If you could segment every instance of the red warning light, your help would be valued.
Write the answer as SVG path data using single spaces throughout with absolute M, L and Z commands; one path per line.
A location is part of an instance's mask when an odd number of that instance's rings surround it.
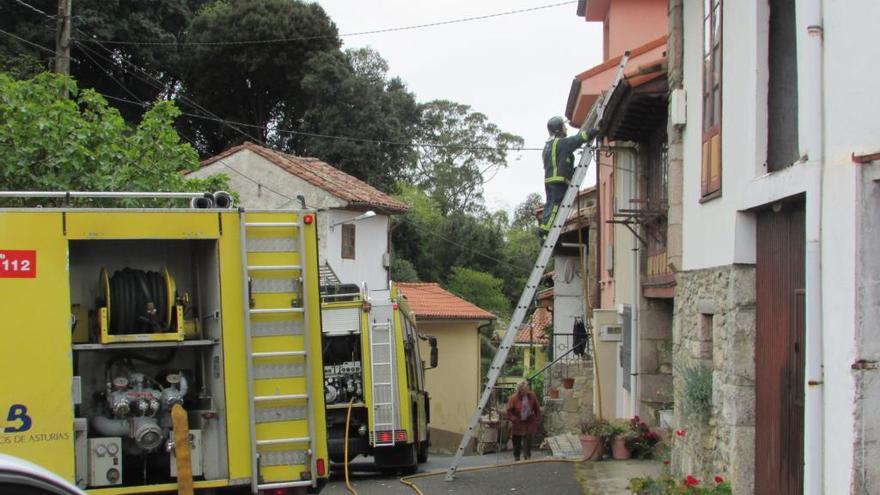
M 311 225 L 313 223 L 314 219 L 315 218 L 311 215 L 305 215 L 303 218 L 303 223 L 307 225 Z
M 316 468 L 317 474 L 320 478 L 321 477 L 325 476 L 326 472 L 326 468 L 325 461 L 326 460 L 318 458 L 316 462 Z

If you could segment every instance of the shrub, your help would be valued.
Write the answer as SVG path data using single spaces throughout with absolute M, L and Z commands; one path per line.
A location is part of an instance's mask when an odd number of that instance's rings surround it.
M 681 409 L 684 415 L 694 419 L 704 420 L 708 418 L 712 405 L 712 370 L 707 367 L 698 365 L 683 367 L 679 372 L 683 380 L 682 399 Z
M 628 489 L 635 495 L 732 495 L 730 483 L 719 476 L 715 476 L 713 482 L 704 482 L 690 475 L 682 479 L 673 478 L 672 476 L 666 475 L 656 479 L 650 477 L 630 479 Z

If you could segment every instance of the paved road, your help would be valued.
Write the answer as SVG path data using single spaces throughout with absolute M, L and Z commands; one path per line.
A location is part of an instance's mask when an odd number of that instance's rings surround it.
M 506 453 L 464 457 L 454 482 L 445 482 L 445 470 L 451 462 L 451 456 L 431 456 L 428 463 L 420 467 L 419 473 L 439 473 L 433 476 L 419 477 L 411 479 L 424 495 L 441 494 L 471 495 L 494 494 L 535 494 L 548 493 L 552 490 L 553 495 L 582 495 L 583 491 L 576 477 L 576 465 L 562 462 L 544 463 L 522 463 L 511 466 L 504 465 L 512 462 L 512 454 Z M 370 465 L 357 460 L 350 468 L 352 484 L 359 495 L 414 495 L 414 490 L 399 482 L 399 475 L 370 472 Z M 332 481 L 321 493 L 328 495 L 347 495 L 343 473 L 334 471 Z M 466 467 L 491 466 L 491 469 L 467 471 Z M 533 459 L 544 457 L 539 452 Z

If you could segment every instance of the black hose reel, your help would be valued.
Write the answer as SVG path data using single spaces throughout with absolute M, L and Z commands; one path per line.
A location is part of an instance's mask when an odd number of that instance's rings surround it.
M 176 283 L 166 268 L 161 273 L 130 268 L 115 271 L 111 277 L 105 268 L 101 270 L 101 284 L 104 290 L 104 306 L 107 310 L 107 321 L 110 334 L 144 334 L 170 332 L 175 332 L 178 325 L 176 306 Z

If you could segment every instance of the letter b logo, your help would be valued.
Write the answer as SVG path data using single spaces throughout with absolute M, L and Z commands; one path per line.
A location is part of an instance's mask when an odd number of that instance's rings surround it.
M 31 417 L 27 413 L 27 406 L 20 404 L 13 404 L 10 408 L 7 417 L 8 422 L 18 421 L 21 423 L 18 427 L 12 426 L 8 426 L 4 428 L 4 433 L 17 433 L 24 432 L 30 429 L 32 425 Z

